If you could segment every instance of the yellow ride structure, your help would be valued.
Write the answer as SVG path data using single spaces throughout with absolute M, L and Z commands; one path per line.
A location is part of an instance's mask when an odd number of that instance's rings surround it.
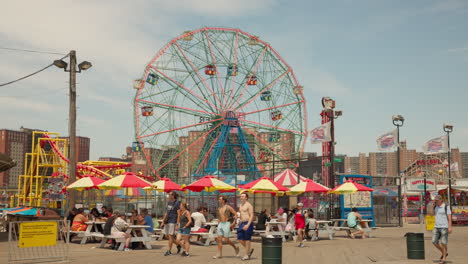
M 46 207 L 55 208 L 62 206 L 66 197 L 61 193 L 62 188 L 70 184 L 68 174 L 67 176 L 69 162 L 68 157 L 68 140 L 65 138 L 60 138 L 58 133 L 39 131 L 34 131 L 32 135 L 32 151 L 25 154 L 24 174 L 19 176 L 17 194 L 10 198 L 10 207 L 19 206 Z M 77 164 L 77 171 L 79 175 L 90 175 L 101 178 L 111 178 L 115 175 L 123 174 L 130 164 L 126 162 L 96 161 L 85 161 Z

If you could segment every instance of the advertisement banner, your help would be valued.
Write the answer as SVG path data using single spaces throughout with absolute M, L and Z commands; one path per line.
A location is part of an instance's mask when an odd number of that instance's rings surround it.
M 407 178 L 407 190 L 410 191 L 424 191 L 424 179 L 419 178 L 417 179 L 411 179 Z M 436 185 L 434 179 L 426 179 L 426 191 L 435 191 L 436 189 Z

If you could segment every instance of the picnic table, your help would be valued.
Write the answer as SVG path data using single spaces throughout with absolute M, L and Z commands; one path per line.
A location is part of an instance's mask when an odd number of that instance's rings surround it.
M 350 228 L 347 225 L 347 219 L 331 219 L 334 223 L 333 228 L 337 231 L 346 231 L 348 234 L 348 236 L 350 232 Z M 378 228 L 374 227 L 370 227 L 368 224 L 374 220 L 368 219 L 363 219 L 361 220 L 357 220 L 361 226 L 363 230 L 368 236 L 369 237 L 373 237 L 372 233 L 373 231 L 374 230 Z
M 84 223 L 87 225 L 87 229 L 84 231 L 70 231 L 70 233 L 74 233 L 78 235 L 77 236 L 82 238 L 80 242 L 80 244 L 85 244 L 89 238 L 95 238 L 97 237 L 102 238 L 103 236 L 103 234 L 99 232 L 98 233 L 97 225 L 101 225 L 103 227 L 105 223 L 106 222 L 94 221 L 89 221 Z M 94 233 L 93 231 L 94 229 Z
M 203 243 L 196 243 L 198 244 L 206 246 L 209 246 L 212 242 L 216 242 L 217 232 L 218 221 L 214 221 L 212 222 L 207 222 L 206 225 L 208 225 L 210 227 L 207 233 L 193 232 L 191 232 L 191 235 L 198 235 L 205 239 L 205 242 Z
M 332 225 L 333 221 L 325 220 L 317 220 L 316 223 L 317 223 L 318 235 L 324 235 L 328 236 L 330 240 L 334 240 L 333 239 L 335 233 L 335 231 L 332 227 Z M 314 238 L 314 236 L 311 237 Z
M 265 233 L 266 236 L 274 236 L 276 235 L 281 237 L 283 242 L 286 242 L 286 236 L 285 238 L 286 233 L 283 226 L 285 224 L 284 222 L 280 222 L 275 219 L 271 219 L 270 221 L 266 222 L 266 226 Z M 278 231 L 274 231 L 274 227 L 277 227 Z
M 147 249 L 152 249 L 152 247 L 150 243 L 152 240 L 151 234 L 145 229 L 149 227 L 148 225 L 129 225 L 127 228 L 126 233 L 132 235 L 130 242 L 130 243 L 135 242 L 142 242 Z M 116 239 L 116 242 L 120 244 L 118 250 L 123 250 L 125 245 L 125 238 L 123 237 L 116 238 L 111 235 L 107 235 L 109 236 L 104 236 L 104 239 L 102 239 L 100 246 L 102 248 L 105 246 L 106 240 L 105 238 L 111 239 Z M 142 236 L 137 236 L 137 231 L 141 232 Z

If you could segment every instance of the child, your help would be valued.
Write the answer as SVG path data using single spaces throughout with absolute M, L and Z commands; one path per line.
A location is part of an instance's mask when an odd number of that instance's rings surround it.
M 314 215 L 313 211 L 309 211 L 308 214 L 308 216 L 306 220 L 306 233 L 311 239 L 312 240 L 318 240 L 318 234 L 317 221 L 314 217 Z
M 151 216 L 153 224 L 153 228 L 158 229 L 159 227 L 159 221 L 158 221 L 156 213 L 152 213 Z

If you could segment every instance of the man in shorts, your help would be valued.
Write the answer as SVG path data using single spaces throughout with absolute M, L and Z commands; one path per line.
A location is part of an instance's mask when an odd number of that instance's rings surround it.
M 253 249 L 251 249 L 251 239 L 253 232 L 253 220 L 254 214 L 252 205 L 248 201 L 249 196 L 247 192 L 243 192 L 240 196 L 241 204 L 239 208 L 240 218 L 241 220 L 238 228 L 237 235 L 239 242 L 242 244 L 246 251 L 246 253 L 242 259 L 243 260 L 249 260 L 253 252 Z
M 177 245 L 177 254 L 181 251 L 181 246 L 177 244 L 174 238 L 177 223 L 178 211 L 180 208 L 180 203 L 177 199 L 179 195 L 173 191 L 169 195 L 169 200 L 166 207 L 166 212 L 163 218 L 163 221 L 160 228 L 163 228 L 163 232 L 166 236 L 168 240 L 168 249 L 165 253 L 164 256 L 172 255 L 171 250 L 174 243 Z
M 224 238 L 224 242 L 228 244 L 233 247 L 237 257 L 239 253 L 239 248 L 234 245 L 232 241 L 230 241 L 231 229 L 235 226 L 237 215 L 235 210 L 230 206 L 226 204 L 227 200 L 226 196 L 221 195 L 218 199 L 220 207 L 218 209 L 218 216 L 219 222 L 217 230 L 218 230 L 218 254 L 212 258 L 216 259 L 222 258 L 223 237 Z M 234 215 L 232 222 L 229 221 L 231 215 Z
M 441 255 L 439 263 L 445 263 L 448 255 L 447 251 L 448 251 L 447 247 L 448 241 L 448 234 L 452 232 L 452 214 L 450 206 L 446 205 L 442 199 L 441 195 L 436 195 L 434 199 L 435 201 L 434 207 L 435 223 L 433 231 L 433 235 L 432 242 L 436 248 L 440 251 L 442 255 Z
M 350 237 L 354 239 L 355 237 L 355 235 L 361 235 L 363 239 L 366 238 L 365 233 L 362 229 L 361 225 L 359 224 L 357 220 L 363 220 L 362 215 L 361 215 L 357 212 L 358 210 L 355 206 L 348 215 L 347 218 L 347 224 L 350 229 Z

